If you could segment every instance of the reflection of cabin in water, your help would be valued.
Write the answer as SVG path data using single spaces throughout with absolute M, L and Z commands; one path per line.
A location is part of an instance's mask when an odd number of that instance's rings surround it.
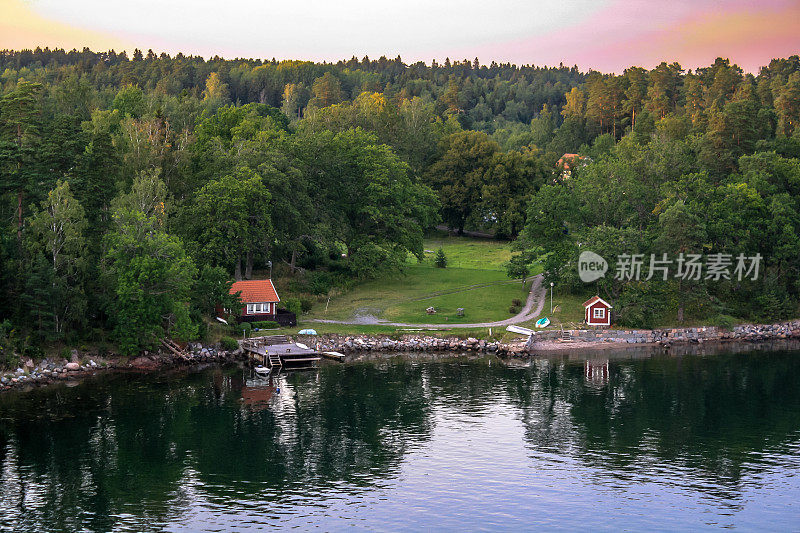
M 264 409 L 268 406 L 268 403 L 277 389 L 271 376 L 267 382 L 260 380 L 247 380 L 241 392 L 241 400 L 243 405 L 247 406 L 256 411 Z
M 609 359 L 595 360 L 587 359 L 584 364 L 584 375 L 587 382 L 594 385 L 604 385 L 608 383 L 609 377 Z

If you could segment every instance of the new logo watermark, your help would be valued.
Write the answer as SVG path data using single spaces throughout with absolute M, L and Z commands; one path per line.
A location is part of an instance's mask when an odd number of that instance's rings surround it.
M 593 252 L 589 251 L 584 251 L 579 255 L 578 270 L 579 276 L 582 281 L 586 283 L 592 282 L 603 277 L 608 269 L 608 264 L 604 258 Z
M 716 253 L 706 255 L 681 253 L 673 257 L 664 253 L 659 255 L 650 254 L 649 261 L 645 260 L 645 254 L 619 254 L 616 258 L 616 267 L 614 279 L 632 281 L 649 280 L 655 278 L 665 281 L 670 278 L 688 280 L 713 280 L 711 281 L 749 279 L 753 281 L 758 279 L 762 256 L 758 254 L 751 256 Z M 590 251 L 585 251 L 580 254 L 578 262 L 578 273 L 581 280 L 587 284 L 603 277 L 608 270 L 608 263 L 602 256 Z

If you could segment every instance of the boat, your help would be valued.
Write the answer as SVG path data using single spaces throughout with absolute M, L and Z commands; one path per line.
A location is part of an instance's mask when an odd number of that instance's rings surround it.
M 515 333 L 522 335 L 530 336 L 534 334 L 534 330 L 527 328 L 519 326 L 513 325 L 509 325 L 511 326 L 507 326 L 506 330 L 510 332 Z
M 549 325 L 551 321 L 546 317 L 544 317 L 540 319 L 535 323 L 535 327 L 539 328 L 543 328 Z
M 269 376 L 271 370 L 269 367 L 263 366 L 255 366 L 254 369 L 255 373 L 260 376 Z
M 300 335 L 317 335 L 317 334 L 316 330 L 312 329 L 303 329 L 297 332 Z

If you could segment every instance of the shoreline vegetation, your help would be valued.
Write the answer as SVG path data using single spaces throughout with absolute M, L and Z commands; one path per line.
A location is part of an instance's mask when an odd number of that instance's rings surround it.
M 454 357 L 477 355 L 502 359 L 526 359 L 534 357 L 562 354 L 606 354 L 610 351 L 653 350 L 681 355 L 690 352 L 695 345 L 720 349 L 738 346 L 742 350 L 756 347 L 761 343 L 785 343 L 786 348 L 795 347 L 800 337 L 800 320 L 774 324 L 737 326 L 733 328 L 703 327 L 650 330 L 621 330 L 605 329 L 568 331 L 569 339 L 562 338 L 561 332 L 547 331 L 534 336 L 530 341 L 519 339 L 504 342 L 465 336 L 460 337 L 405 334 L 400 336 L 374 335 L 348 335 L 296 336 L 295 340 L 301 340 L 321 351 L 339 351 L 345 354 L 344 364 L 360 359 L 366 354 L 449 354 Z M 110 354 L 102 358 L 72 350 L 70 359 L 44 359 L 38 363 L 26 359 L 14 372 L 0 373 L 0 391 L 25 390 L 57 383 L 72 383 L 102 372 L 122 371 L 139 372 L 156 372 L 171 368 L 188 368 L 213 364 L 247 364 L 247 358 L 241 349 L 227 350 L 218 345 L 206 346 L 200 343 L 190 343 L 186 355 L 180 358 L 167 351 L 147 352 L 132 358 Z
M 800 317 L 800 56 L 773 59 L 753 75 L 723 57 L 696 70 L 665 62 L 650 70 L 633 66 L 620 74 L 555 67 L 458 61 L 404 63 L 401 58 L 352 59 L 329 63 L 154 54 L 53 50 L 0 50 L 0 349 L 0 369 L 16 369 L 21 362 L 66 359 L 75 346 L 132 357 L 155 351 L 162 342 L 215 344 L 221 336 L 248 333 L 238 325 L 223 333 L 214 319 L 219 309 L 237 312 L 242 303 L 229 290 L 234 280 L 274 278 L 282 305 L 310 328 L 316 319 L 363 321 L 351 327 L 320 326 L 320 332 L 384 333 L 374 322 L 405 324 L 498 324 L 519 312 L 528 293 L 524 279 L 539 275 L 550 296 L 553 329 L 574 328 L 582 319 L 581 296 L 598 294 L 612 305 L 612 324 L 622 328 L 655 328 L 665 325 L 768 323 Z M 608 275 L 586 284 L 576 272 L 583 250 L 607 260 Z M 737 276 L 736 257 L 763 258 L 757 275 Z M 689 272 L 683 259 L 704 256 Z

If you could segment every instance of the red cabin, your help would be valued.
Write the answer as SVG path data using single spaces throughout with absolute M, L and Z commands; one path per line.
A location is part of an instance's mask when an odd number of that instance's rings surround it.
M 587 325 L 594 326 L 610 326 L 611 322 L 611 312 L 612 306 L 597 295 L 582 304 L 585 308 L 585 321 Z
M 248 280 L 233 282 L 229 293 L 234 294 L 241 291 L 241 300 L 243 305 L 240 315 L 240 321 L 274 321 L 278 312 L 277 305 L 280 301 L 271 279 L 264 280 Z

